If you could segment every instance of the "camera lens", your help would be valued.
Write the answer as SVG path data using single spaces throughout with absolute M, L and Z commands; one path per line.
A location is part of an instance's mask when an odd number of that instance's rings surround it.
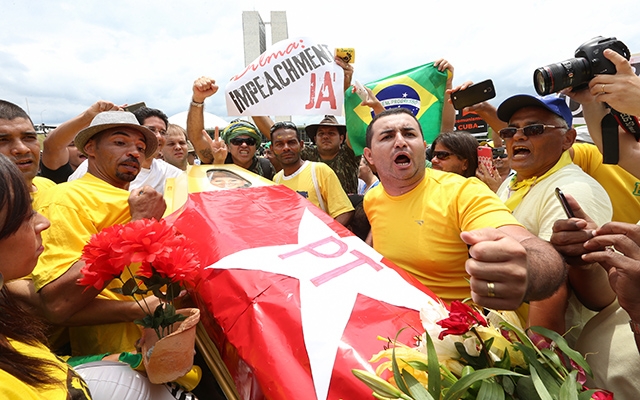
M 542 96 L 557 92 L 568 87 L 578 88 L 582 85 L 587 83 L 592 79 L 590 65 L 587 59 L 583 58 L 573 58 L 558 63 L 552 64 L 539 68 L 534 71 L 534 86 L 537 93 Z

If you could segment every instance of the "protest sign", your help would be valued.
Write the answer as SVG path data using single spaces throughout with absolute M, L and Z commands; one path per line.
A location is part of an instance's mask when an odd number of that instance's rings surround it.
M 318 44 L 307 38 L 294 38 L 280 41 L 263 53 L 240 73 L 234 76 L 226 86 L 225 93 L 228 116 L 280 115 L 320 115 L 325 114 L 342 115 L 344 73 L 341 67 L 335 63 L 333 53 L 326 45 Z

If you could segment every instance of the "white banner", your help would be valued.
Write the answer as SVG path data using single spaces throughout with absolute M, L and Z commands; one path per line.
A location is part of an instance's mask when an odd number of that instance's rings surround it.
M 316 44 L 308 38 L 293 38 L 278 42 L 257 58 L 241 73 L 233 77 L 226 87 L 225 94 L 228 116 L 278 115 L 317 115 L 322 114 L 341 115 L 344 95 L 343 90 L 344 77 L 342 68 L 334 62 L 333 52 L 325 45 Z

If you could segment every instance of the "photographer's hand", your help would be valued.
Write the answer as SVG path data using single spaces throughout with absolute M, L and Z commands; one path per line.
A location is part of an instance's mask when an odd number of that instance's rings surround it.
M 640 117 L 640 77 L 636 76 L 630 63 L 621 55 L 610 49 L 606 49 L 603 53 L 606 58 L 613 62 L 616 68 L 616 74 L 612 75 L 605 74 L 596 76 L 589 82 L 589 88 L 592 95 L 596 96 L 597 101 L 606 103 L 619 112 Z

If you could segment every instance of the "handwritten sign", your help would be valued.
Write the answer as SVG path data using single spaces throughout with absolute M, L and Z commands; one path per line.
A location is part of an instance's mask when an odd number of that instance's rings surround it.
M 233 77 L 226 87 L 225 93 L 228 116 L 274 115 L 314 115 L 323 114 L 342 115 L 344 71 L 334 62 L 333 52 L 325 45 L 317 44 L 307 38 L 293 38 L 279 42 L 262 54 L 241 72 Z

